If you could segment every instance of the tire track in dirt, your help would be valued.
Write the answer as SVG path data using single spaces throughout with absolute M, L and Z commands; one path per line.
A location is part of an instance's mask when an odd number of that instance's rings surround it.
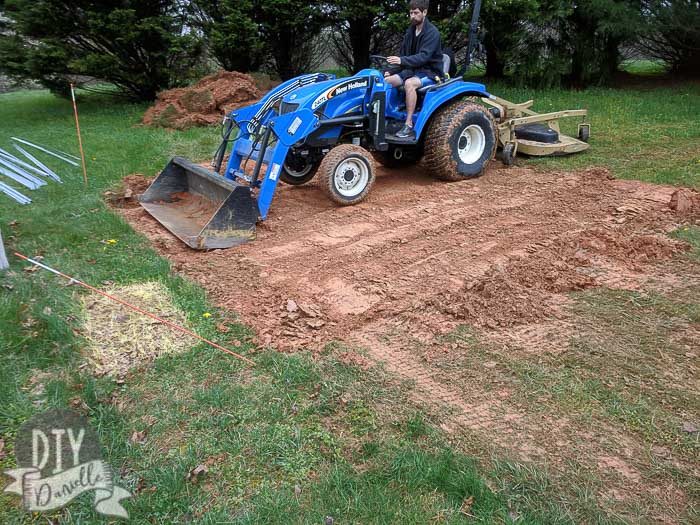
M 471 388 L 468 400 L 463 391 L 450 387 L 440 373 L 420 362 L 419 358 L 401 348 L 408 342 L 401 334 L 397 335 L 394 328 L 380 324 L 367 325 L 362 333 L 353 339 L 353 343 L 366 350 L 372 359 L 382 364 L 391 373 L 413 383 L 410 395 L 416 404 L 427 409 L 428 413 L 441 415 L 440 427 L 451 434 L 474 433 L 489 436 L 490 446 L 517 452 L 519 459 L 530 460 L 544 457 L 546 452 L 524 437 L 534 433 L 536 426 L 523 411 L 476 388 Z M 386 332 L 394 332 L 393 337 L 387 339 Z

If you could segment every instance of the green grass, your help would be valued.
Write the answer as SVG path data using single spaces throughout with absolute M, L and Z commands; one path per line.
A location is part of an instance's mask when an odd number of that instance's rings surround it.
M 697 260 L 700 260 L 700 227 L 691 225 L 687 225 L 675 230 L 672 234 L 672 236 L 686 242 L 690 245 L 691 249 L 690 255 Z
M 624 61 L 620 65 L 620 69 L 625 72 L 633 75 L 650 76 L 657 76 L 666 73 L 668 68 L 663 61 L 644 59 L 632 59 Z
M 0 276 L 0 354 L 0 430 L 5 455 L 0 454 L 0 470 L 14 466 L 14 438 L 21 423 L 48 408 L 80 404 L 99 434 L 108 461 L 135 496 L 125 504 L 135 522 L 321 523 L 326 514 L 340 522 L 369 523 L 483 522 L 567 523 L 612 521 L 586 496 L 565 501 L 555 497 L 547 474 L 516 463 L 499 462 L 492 471 L 460 452 L 426 415 L 413 408 L 404 391 L 379 369 L 369 373 L 338 363 L 333 346 L 322 356 L 258 353 L 250 342 L 250 329 L 231 320 L 233 314 L 213 309 L 201 288 L 172 273 L 168 262 L 151 250 L 147 242 L 105 206 L 100 195 L 129 173 L 156 174 L 174 154 L 200 160 L 210 157 L 217 145 L 218 133 L 210 128 L 175 132 L 145 128 L 138 123 L 146 106 L 93 95 L 78 99 L 90 182 L 84 188 L 80 171 L 49 157 L 40 157 L 64 178 L 64 185 L 52 184 L 30 194 L 35 202 L 23 207 L 0 195 L 0 224 L 8 251 L 43 256 L 46 263 L 91 284 L 161 281 L 169 290 L 193 330 L 222 344 L 240 344 L 238 350 L 258 361 L 254 369 L 201 344 L 180 355 L 163 357 L 150 366 L 133 372 L 123 385 L 109 378 L 95 378 L 79 368 L 85 343 L 77 333 L 81 290 L 45 272 L 23 272 L 24 265 L 11 256 L 12 270 Z M 534 97 L 540 110 L 588 105 L 593 123 L 592 149 L 577 157 L 532 162 L 549 168 L 609 165 L 618 176 L 698 186 L 695 150 L 700 94 L 691 86 L 645 91 L 529 92 L 490 85 L 497 94 L 518 100 Z M 71 104 L 41 91 L 0 94 L 0 147 L 8 148 L 10 136 L 16 136 L 77 154 Z M 52 516 L 62 523 L 99 521 L 87 496 Z M 16 496 L 1 494 L 0 509 L 4 522 L 35 522 L 43 518 L 22 513 Z M 40 397 L 30 391 L 30 379 L 38 370 L 50 374 Z M 201 463 L 210 469 L 200 480 L 187 480 L 187 473 Z M 698 245 L 698 228 L 676 232 L 679 236 Z M 632 159 L 629 150 L 657 152 L 652 159 Z M 132 432 L 147 430 L 145 444 L 131 443 Z M 455 341 L 473 343 L 475 336 L 468 331 L 455 335 Z M 214 328 L 222 321 L 232 328 L 224 335 Z M 464 513 L 459 509 L 469 496 L 474 498 Z M 631 130 L 623 139 L 619 130 L 623 124 Z M 585 495 L 587 485 L 571 485 Z M 629 148 L 616 148 L 624 139 Z
M 515 88 L 499 83 L 490 83 L 486 86 L 490 92 L 513 102 L 535 101 L 533 111 L 542 112 L 584 108 L 588 110 L 588 121 L 591 125 L 590 148 L 583 153 L 566 157 L 519 160 L 525 164 L 550 169 L 577 169 L 593 166 L 609 167 L 616 178 L 634 179 L 663 184 L 683 185 L 700 189 L 700 125 L 700 83 L 690 83 L 650 89 L 634 88 L 621 89 L 607 88 L 591 88 L 580 92 Z M 575 136 L 578 119 L 573 118 L 560 121 L 564 133 Z

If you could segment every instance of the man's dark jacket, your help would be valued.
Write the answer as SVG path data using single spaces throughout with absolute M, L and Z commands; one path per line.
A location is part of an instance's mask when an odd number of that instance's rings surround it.
M 399 74 L 403 80 L 419 74 L 424 74 L 432 78 L 436 76 L 443 77 L 443 59 L 440 33 L 437 29 L 426 17 L 421 32 L 416 38 L 415 33 L 415 26 L 411 25 L 406 32 L 400 50 L 401 65 Z

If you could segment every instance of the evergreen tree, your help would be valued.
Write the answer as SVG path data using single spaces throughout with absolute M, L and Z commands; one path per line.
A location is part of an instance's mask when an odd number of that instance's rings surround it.
M 101 1 L 75 0 L 68 2 L 57 0 L 5 0 L 2 10 L 9 19 L 0 38 L 0 71 L 12 77 L 37 80 L 55 92 L 65 93 L 69 77 L 86 76 L 112 83 L 130 97 L 147 100 L 153 99 L 159 90 L 184 83 L 200 57 L 201 41 L 188 27 L 186 15 L 176 0 L 111 0 Z

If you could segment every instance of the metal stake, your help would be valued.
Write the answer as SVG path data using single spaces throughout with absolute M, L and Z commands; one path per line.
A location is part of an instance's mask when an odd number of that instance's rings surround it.
M 37 149 L 62 160 L 74 166 L 79 167 L 78 163 L 63 156 L 47 149 L 22 139 L 15 137 L 11 137 L 11 139 Z
M 2 233 L 0 229 L 0 271 L 5 270 L 9 268 L 9 264 L 5 251 L 2 237 Z
M 13 155 L 4 150 L 5 149 L 0 148 L 0 158 L 8 161 L 16 165 L 21 166 L 25 169 L 31 171 L 40 176 L 45 176 L 46 174 L 41 170 L 31 165 L 24 162 Z
M 0 191 L 8 196 L 20 204 L 28 204 L 32 202 L 30 198 L 21 193 L 10 186 L 0 181 Z
M 36 164 L 41 170 L 45 172 L 46 176 L 48 176 L 58 182 L 62 184 L 62 181 L 58 175 L 40 161 L 30 154 L 25 150 L 18 145 L 14 145 L 15 149 L 16 149 L 28 159 Z

